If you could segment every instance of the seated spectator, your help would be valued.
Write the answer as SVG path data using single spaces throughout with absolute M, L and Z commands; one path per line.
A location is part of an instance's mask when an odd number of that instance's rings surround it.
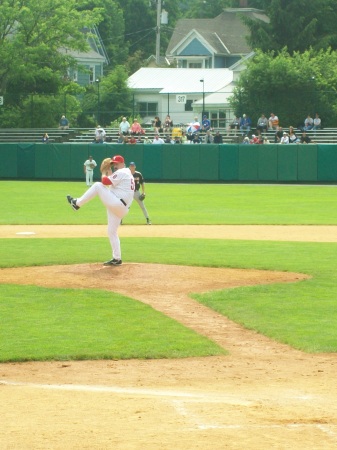
M 307 144 L 311 143 L 311 139 L 310 138 L 306 133 L 305 130 L 302 134 L 300 141 L 303 144 Z
M 129 137 L 128 136 L 124 136 L 124 139 L 123 144 L 128 144 L 129 142 Z
M 261 116 L 258 120 L 257 125 L 257 131 L 259 136 L 261 136 L 261 132 L 266 131 L 267 131 L 268 127 L 268 120 L 264 114 L 261 114 Z
M 244 138 L 242 142 L 242 144 L 249 145 L 250 143 L 249 137 L 247 136 L 245 137 Z
M 280 143 L 281 141 L 282 136 L 283 138 L 283 128 L 279 126 L 278 125 L 276 132 L 274 136 L 274 142 L 276 143 Z
M 259 137 L 260 136 L 257 136 L 253 134 L 252 137 L 251 141 L 250 139 L 250 144 L 260 144 L 262 143 Z
M 204 136 L 203 138 L 203 142 L 207 144 L 212 144 L 214 142 L 214 138 L 210 130 L 208 130 Z
M 121 122 L 119 126 L 119 132 L 124 135 L 128 135 L 129 134 L 130 126 L 129 122 L 127 121 L 126 117 L 123 117 Z
M 315 117 L 313 120 L 313 128 L 311 129 L 316 130 L 322 129 L 321 128 L 321 120 L 318 113 L 317 114 L 316 112 Z
M 180 140 L 181 138 L 181 143 L 184 144 L 189 143 L 188 139 L 187 138 L 186 132 L 184 131 L 182 131 L 182 134 Z
M 142 128 L 137 119 L 134 119 L 134 121 L 130 129 L 130 133 L 133 135 L 141 135 L 145 134 L 145 130 Z
M 42 142 L 44 143 L 48 143 L 49 139 L 49 137 L 47 133 L 44 133 L 43 137 L 42 138 Z
M 187 134 L 187 140 L 190 144 L 193 140 L 194 135 L 193 134 L 190 130 Z
M 215 144 L 223 144 L 223 138 L 219 131 L 216 131 L 216 133 L 214 137 L 213 142 Z
M 128 143 L 133 145 L 137 143 L 137 140 L 135 136 L 134 135 L 130 135 L 132 136 L 128 139 Z
M 174 143 L 177 144 L 181 144 L 182 142 L 181 138 L 178 136 L 177 135 L 174 139 Z
M 170 136 L 168 135 L 166 135 L 164 141 L 165 144 L 171 144 L 172 142 L 172 140 Z
M 95 131 L 95 140 L 98 141 L 100 142 L 98 143 L 103 143 L 105 141 L 106 131 L 99 125 L 97 125 Z
M 67 118 L 66 119 L 65 115 L 62 115 L 60 120 L 59 123 L 59 129 L 69 129 L 69 122 Z
M 233 119 L 229 126 L 228 134 L 230 134 L 230 130 L 235 130 L 235 134 L 236 136 L 236 131 L 239 129 L 241 118 L 238 118 L 240 117 L 236 115 Z
M 251 119 L 245 114 L 243 114 L 243 116 L 240 122 L 240 131 L 242 132 L 242 136 L 247 135 L 249 134 L 251 126 Z
M 283 135 L 280 141 L 280 144 L 287 144 L 291 143 L 289 141 L 289 137 L 288 133 L 284 132 L 283 131 Z
M 308 131 L 312 129 L 314 124 L 313 118 L 309 114 L 305 120 L 304 123 L 303 131 Z
M 293 127 L 291 125 L 289 128 L 289 143 L 291 144 L 299 142 L 300 140 L 297 136 L 295 132 Z
M 268 121 L 269 126 L 269 130 L 270 129 L 276 130 L 279 125 L 279 121 L 278 116 L 277 116 L 273 113 L 272 112 Z
M 153 139 L 152 144 L 164 144 L 164 140 L 161 138 L 160 138 L 158 134 L 156 134 L 154 140 Z
M 210 121 L 206 115 L 203 116 L 202 125 L 202 131 L 207 132 L 209 129 L 210 131 L 211 126 L 211 122 Z
M 190 133 L 194 134 L 199 132 L 200 130 L 200 124 L 198 120 L 198 117 L 195 117 L 193 122 L 191 122 L 187 128 L 187 132 Z
M 193 136 L 193 140 L 190 142 L 194 144 L 199 144 L 201 143 L 201 139 L 198 133 L 195 133 Z
M 172 136 L 173 138 L 178 137 L 180 138 L 181 137 L 183 132 L 181 128 L 182 127 L 175 126 L 174 128 L 173 126 L 172 132 Z
M 263 144 L 270 144 L 270 141 L 269 141 L 267 136 L 266 136 L 264 137 L 263 138 Z
M 152 141 L 149 137 L 145 136 L 143 142 L 145 144 L 152 144 Z
M 173 122 L 170 117 L 170 115 L 167 115 L 164 121 L 163 130 L 166 133 L 168 133 L 172 130 L 173 126 Z
M 152 123 L 153 123 L 153 126 L 155 133 L 159 135 L 162 131 L 163 133 L 162 125 L 161 121 L 158 116 L 155 116 L 155 117 Z
M 124 135 L 121 133 L 119 133 L 117 141 L 118 144 L 122 144 L 124 141 Z

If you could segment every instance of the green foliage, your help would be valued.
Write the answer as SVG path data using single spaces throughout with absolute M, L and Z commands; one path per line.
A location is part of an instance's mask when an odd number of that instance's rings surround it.
M 281 126 L 297 125 L 303 122 L 308 113 L 313 114 L 319 111 L 324 126 L 335 126 L 334 117 L 337 112 L 337 92 L 335 87 L 337 80 L 337 53 L 329 49 L 316 52 L 312 49 L 302 52 L 294 52 L 291 56 L 288 50 L 284 49 L 278 53 L 257 51 L 256 55 L 242 74 L 235 90 L 230 104 L 239 114 L 246 113 L 250 114 L 255 124 L 262 111 L 267 115 L 272 111 L 279 116 Z
M 271 21 L 269 23 L 253 20 L 246 18 L 245 23 L 249 26 L 251 33 L 249 41 L 253 48 L 258 48 L 265 52 L 272 50 L 279 51 L 286 46 L 291 54 L 296 51 L 303 52 L 311 47 L 317 50 L 330 48 L 337 49 L 337 35 L 336 28 L 337 12 L 335 4 L 335 0 L 301 0 L 292 1 L 284 0 L 272 0 L 265 3 L 265 11 Z
M 213 18 L 219 15 L 223 10 L 223 9 L 234 5 L 232 0 L 214 0 L 210 1 L 198 0 L 192 0 L 194 1 L 189 0 L 184 2 L 186 11 L 186 17 L 189 18 L 203 19 L 206 18 Z

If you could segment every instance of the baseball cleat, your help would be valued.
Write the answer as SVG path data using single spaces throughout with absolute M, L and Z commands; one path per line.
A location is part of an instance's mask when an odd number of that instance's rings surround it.
M 145 219 L 147 220 L 147 224 L 150 225 L 151 225 L 151 222 L 149 218 Z
M 67 199 L 72 208 L 72 209 L 76 211 L 77 210 L 81 208 L 76 204 L 76 199 L 73 198 L 69 195 L 67 195 Z
M 108 261 L 107 261 L 102 264 L 105 266 L 113 266 L 122 265 L 122 260 L 113 259 Z

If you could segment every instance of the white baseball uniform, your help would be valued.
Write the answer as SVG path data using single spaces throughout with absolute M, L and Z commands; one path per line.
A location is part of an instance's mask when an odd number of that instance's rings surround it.
M 119 226 L 122 218 L 129 212 L 129 209 L 133 200 L 134 190 L 134 179 L 129 168 L 123 168 L 117 170 L 107 177 L 112 184 L 107 187 L 101 182 L 96 182 L 80 197 L 76 199 L 76 204 L 80 207 L 98 195 L 107 209 L 108 221 L 108 234 L 112 250 L 112 255 L 114 259 L 121 260 L 121 252 L 120 241 L 117 232 Z
M 97 163 L 93 159 L 91 160 L 89 159 L 84 162 L 84 163 L 86 178 L 86 184 L 87 186 L 91 186 L 93 183 L 93 173 L 94 169 L 97 165 Z

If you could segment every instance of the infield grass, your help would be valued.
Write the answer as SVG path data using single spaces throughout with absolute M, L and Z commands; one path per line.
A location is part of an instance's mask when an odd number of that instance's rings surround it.
M 309 274 L 313 278 L 297 283 L 268 285 L 230 289 L 193 296 L 199 301 L 247 327 L 307 352 L 337 352 L 337 346 L 337 243 L 322 243 L 150 238 L 122 238 L 123 260 L 133 262 L 293 271 Z M 0 290 L 0 360 L 31 359 L 85 358 L 131 358 L 195 356 L 206 354 L 218 354 L 223 351 L 208 341 L 186 333 L 183 327 L 142 305 L 134 306 L 135 301 L 103 291 L 46 289 L 34 287 L 1 285 Z M 169 224 L 193 223 L 226 224 L 234 223 L 289 224 L 336 224 L 335 187 L 329 186 L 195 185 L 156 185 L 148 186 L 147 205 L 155 222 Z M 1 188 L 5 188 L 2 223 L 38 224 L 43 223 L 106 223 L 105 211 L 98 199 L 76 214 L 66 205 L 65 195 L 69 193 L 75 196 L 83 190 L 83 183 L 25 182 L 0 182 Z M 107 238 L 60 239 L 35 239 L 2 239 L 0 250 L 0 267 L 15 267 L 34 265 L 87 263 L 103 261 L 111 255 Z M 124 301 L 132 313 L 125 315 L 124 326 L 111 330 L 112 316 L 123 317 Z M 142 223 L 143 219 L 136 204 L 130 211 L 130 223 Z M 103 330 L 94 347 L 95 335 L 100 326 Z M 185 347 L 175 347 L 175 338 L 179 342 L 185 341 Z M 52 338 L 45 349 L 49 329 Z M 93 310 L 99 319 L 95 322 L 91 316 Z M 18 354 L 18 347 L 24 348 L 23 356 Z M 123 342 L 124 354 L 117 346 Z M 95 302 L 101 305 L 97 312 Z M 152 331 L 148 334 L 146 329 L 148 325 Z M 62 345 L 56 346 L 58 337 Z M 67 345 L 64 336 L 69 338 Z

